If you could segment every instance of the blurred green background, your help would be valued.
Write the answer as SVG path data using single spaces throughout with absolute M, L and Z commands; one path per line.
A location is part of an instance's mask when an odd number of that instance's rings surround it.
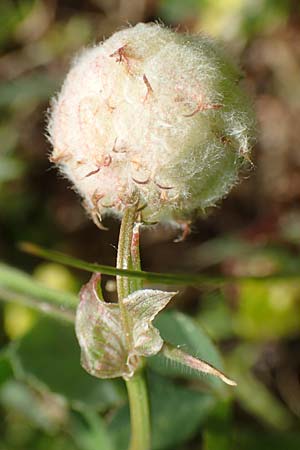
M 8 264 L 29 273 L 43 286 L 65 292 L 66 302 L 75 302 L 78 289 L 88 279 L 88 274 L 38 260 L 19 251 L 16 244 L 21 241 L 30 241 L 91 261 L 114 265 L 119 224 L 109 218 L 104 222 L 110 231 L 99 231 L 86 216 L 80 202 L 66 180 L 60 178 L 47 159 L 51 148 L 45 136 L 45 124 L 49 100 L 59 88 L 73 56 L 84 46 L 100 41 L 127 23 L 160 20 L 182 32 L 187 31 L 208 33 L 223 41 L 226 48 L 241 65 L 244 76 L 243 83 L 253 100 L 258 122 L 258 141 L 253 154 L 254 169 L 244 173 L 242 182 L 218 208 L 192 225 L 192 234 L 183 242 L 175 244 L 176 231 L 163 227 L 143 231 L 141 252 L 144 270 L 204 272 L 228 275 L 271 275 L 278 272 L 300 272 L 300 0 L 0 0 L 0 259 L 6 263 L 0 265 L 0 450 L 121 450 L 126 447 L 128 428 L 125 391 L 121 381 L 99 381 L 85 374 L 79 365 L 79 351 L 71 325 L 52 316 L 67 317 L 67 307 L 61 306 L 51 312 L 42 304 L 41 313 L 23 304 L 32 300 L 4 287 L 11 278 L 23 284 L 22 275 L 8 268 Z M 227 373 L 239 383 L 233 392 L 212 393 L 202 381 L 187 373 L 161 367 L 154 360 L 148 373 L 153 414 L 154 449 L 209 450 L 239 450 L 300 449 L 300 280 L 287 278 L 279 281 L 245 281 L 213 289 L 184 288 L 159 324 L 166 335 L 178 330 L 175 339 L 215 362 L 220 357 L 215 347 L 202 336 L 204 329 L 220 350 Z M 106 298 L 115 299 L 115 287 L 112 279 L 104 278 Z

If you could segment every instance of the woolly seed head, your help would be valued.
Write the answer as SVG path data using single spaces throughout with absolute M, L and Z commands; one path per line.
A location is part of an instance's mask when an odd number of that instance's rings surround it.
M 109 212 L 121 216 L 124 209 L 134 198 L 138 201 L 143 221 L 187 220 L 211 206 L 228 193 L 237 180 L 239 169 L 249 157 L 254 124 L 252 112 L 247 99 L 238 85 L 240 74 L 215 43 L 210 38 L 179 34 L 157 24 L 141 24 L 118 32 L 101 44 L 85 50 L 75 59 L 62 88 L 51 108 L 48 130 L 53 149 L 51 160 L 59 166 L 60 171 L 70 179 L 95 222 L 99 224 L 102 215 Z

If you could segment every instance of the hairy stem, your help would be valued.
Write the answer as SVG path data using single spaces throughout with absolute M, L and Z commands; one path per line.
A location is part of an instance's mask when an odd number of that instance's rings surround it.
M 131 248 L 133 228 L 136 215 L 136 211 L 135 207 L 128 207 L 124 212 L 120 230 L 118 246 L 117 261 L 117 268 L 128 269 L 131 267 Z M 130 284 L 130 279 L 127 277 L 117 276 L 117 287 L 119 304 L 121 315 L 122 323 L 128 349 L 130 349 L 132 345 L 132 332 L 131 319 L 127 312 L 126 308 L 124 307 L 123 300 L 131 293 Z
M 142 371 L 138 370 L 126 383 L 129 397 L 129 401 L 131 421 L 131 435 L 130 450 L 150 450 L 150 418 L 146 383 Z M 127 208 L 124 213 L 120 230 L 117 261 L 117 268 L 122 269 L 127 269 L 140 270 L 139 241 L 139 230 L 138 225 L 135 225 L 136 211 L 136 207 L 132 206 Z M 141 288 L 141 283 L 132 282 L 129 277 L 117 276 L 117 284 L 119 303 L 122 319 L 123 328 L 126 338 L 126 342 L 129 350 L 132 344 L 131 319 L 124 306 L 123 301 L 130 293 L 137 289 Z

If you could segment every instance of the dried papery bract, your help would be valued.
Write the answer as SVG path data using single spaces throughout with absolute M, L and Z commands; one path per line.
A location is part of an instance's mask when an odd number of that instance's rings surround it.
M 110 213 L 121 216 L 133 194 L 138 194 L 141 219 L 145 221 L 187 220 L 215 203 L 226 194 L 237 181 L 240 168 L 249 158 L 253 129 L 252 113 L 247 99 L 238 85 L 240 75 L 216 44 L 208 37 L 179 34 L 157 24 L 139 24 L 118 32 L 101 44 L 85 50 L 74 62 L 61 91 L 52 105 L 48 128 L 49 136 L 54 148 L 51 159 L 70 180 L 84 200 L 84 204 L 96 223 L 100 224 L 103 214 Z
M 192 356 L 173 346 L 163 341 L 158 329 L 153 326 L 152 322 L 160 311 L 164 309 L 176 293 L 147 289 L 135 291 L 124 300 L 125 307 L 132 320 L 132 339 L 130 347 L 127 345 L 122 324 L 120 308 L 117 304 L 108 303 L 99 298 L 97 287 L 100 280 L 100 274 L 94 274 L 89 282 L 82 288 L 80 296 L 81 300 L 76 315 L 76 333 L 81 349 L 81 362 L 86 371 L 99 378 L 109 378 L 122 377 L 129 380 L 141 366 L 142 357 L 147 357 L 161 354 L 167 358 L 199 372 L 215 376 L 228 385 L 234 386 L 237 384 L 216 368 L 204 361 Z
M 143 356 L 153 356 L 161 350 L 163 342 L 158 330 L 151 323 L 158 313 L 168 304 L 175 293 L 148 289 L 135 291 L 123 300 L 127 312 L 130 316 L 132 321 L 132 340 L 129 347 L 126 341 L 122 324 L 121 313 L 119 305 L 102 301 L 98 295 L 97 288 L 100 278 L 100 274 L 95 274 L 87 284 L 81 289 L 80 302 L 76 316 L 76 332 L 81 348 L 81 361 L 84 368 L 91 374 L 100 378 L 109 378 L 122 377 L 126 379 L 130 378 L 139 367 Z

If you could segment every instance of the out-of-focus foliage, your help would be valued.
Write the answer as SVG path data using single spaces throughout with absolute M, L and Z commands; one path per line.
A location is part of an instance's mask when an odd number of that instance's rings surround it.
M 208 33 L 220 36 L 224 39 L 243 38 L 248 38 L 267 29 L 268 31 L 282 25 L 288 18 L 291 6 L 291 2 L 284 0 L 223 0 L 222 2 L 218 0 L 190 0 L 183 2 L 180 0 L 161 0 L 160 13 L 163 18 L 172 23 L 177 23 L 183 21 L 194 22 L 196 31 L 204 31 Z
M 92 261 L 114 265 L 118 226 L 113 220 L 107 219 L 108 232 L 100 232 L 89 221 L 66 181 L 59 178 L 48 162 L 49 147 L 44 134 L 46 113 L 50 100 L 60 85 L 72 57 L 82 47 L 108 36 L 125 23 L 160 19 L 181 31 L 208 32 L 226 41 L 226 47 L 242 65 L 245 86 L 253 96 L 258 122 L 258 143 L 253 154 L 254 171 L 245 174 L 243 182 L 212 216 L 192 225 L 193 234 L 177 246 L 172 241 L 177 235 L 173 230 L 158 228 L 142 231 L 142 253 L 144 269 L 156 271 L 205 271 L 227 275 L 273 275 L 276 271 L 300 273 L 300 118 L 300 6 L 298 0 L 90 0 L 84 2 L 63 0 L 0 0 L 0 256 L 5 262 L 31 273 L 33 277 L 26 277 L 5 264 L 0 265 L 0 312 L 0 450 L 122 450 L 128 441 L 129 423 L 126 395 L 121 382 L 95 380 L 80 368 L 78 347 L 71 324 L 77 292 L 86 279 L 85 275 L 53 264 L 43 263 L 20 253 L 15 246 L 18 241 L 28 240 Z M 219 348 L 224 360 L 224 370 L 239 383 L 235 390 L 221 389 L 207 377 L 198 377 L 164 361 L 151 360 L 148 376 L 152 404 L 154 449 L 188 450 L 241 450 L 298 449 L 300 445 L 299 421 L 300 417 L 300 286 L 298 281 L 286 279 L 274 282 L 240 282 L 213 289 L 184 288 L 177 297 L 175 306 L 180 312 L 168 311 L 156 322 L 162 334 L 173 343 L 222 367 Z M 116 295 L 110 279 L 105 279 L 106 297 L 113 301 Z M 50 310 L 47 304 L 56 292 L 56 302 Z M 38 297 L 43 300 L 39 312 L 33 310 L 37 305 Z
M 240 304 L 239 309 L 234 317 L 237 334 L 248 339 L 269 339 L 297 335 L 300 328 L 300 287 L 299 283 L 285 282 L 268 282 L 259 285 L 256 283 L 246 282 L 240 284 L 239 288 Z
M 110 381 L 99 381 L 95 378 L 87 375 L 78 362 L 80 361 L 80 353 L 75 336 L 74 328 L 69 325 L 61 324 L 57 321 L 44 318 L 40 320 L 28 334 L 21 339 L 16 348 L 16 356 L 21 378 L 26 377 L 33 378 L 38 382 L 42 383 L 51 391 L 62 395 L 71 402 L 78 404 L 85 403 L 99 410 L 104 410 L 109 407 L 116 404 L 122 400 L 119 393 L 117 384 Z M 48 369 L 52 366 L 52 370 Z
M 168 449 L 174 448 L 187 439 L 202 425 L 214 405 L 214 400 L 211 395 L 194 390 L 178 385 L 174 385 L 173 382 L 158 376 L 154 376 L 150 373 L 148 384 L 152 387 L 150 391 L 150 399 L 152 411 L 153 441 L 153 450 Z M 127 448 L 129 439 L 129 409 L 122 408 L 114 417 L 110 425 L 110 430 L 114 440 L 116 449 L 124 450 Z

